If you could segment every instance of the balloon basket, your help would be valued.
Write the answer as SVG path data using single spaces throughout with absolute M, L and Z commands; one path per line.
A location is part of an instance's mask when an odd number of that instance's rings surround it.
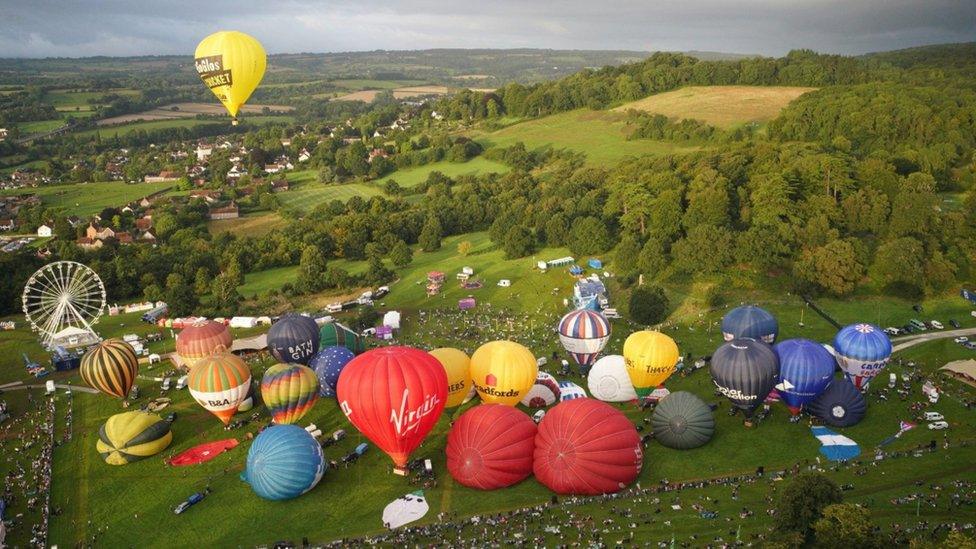
M 743 425 L 747 428 L 751 428 L 754 427 L 754 424 L 752 420 L 750 419 L 748 419 L 743 421 Z
M 394 466 L 393 469 L 393 473 L 397 475 L 406 477 L 408 474 L 409 470 L 405 467 L 398 466 Z
M 232 118 L 231 123 L 232 126 L 237 126 L 239 123 L 238 119 L 235 117 L 236 118 Z

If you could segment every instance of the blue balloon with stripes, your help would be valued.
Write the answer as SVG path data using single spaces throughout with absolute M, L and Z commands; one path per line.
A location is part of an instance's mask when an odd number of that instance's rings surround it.
M 833 345 L 836 355 L 837 362 L 841 369 L 858 389 L 865 390 L 872 379 L 880 373 L 887 364 L 892 353 L 892 344 L 887 335 L 877 326 L 866 323 L 858 323 L 846 326 L 839 331 L 834 338 Z
M 797 415 L 803 407 L 818 397 L 830 384 L 833 379 L 836 363 L 832 354 L 819 343 L 806 339 L 799 338 L 782 341 L 773 347 L 780 363 L 779 378 L 775 388 L 793 415 Z
M 721 328 L 725 341 L 730 341 L 737 338 L 748 338 L 764 342 L 770 345 L 774 343 L 778 335 L 778 323 L 775 317 L 766 310 L 756 306 L 749 305 L 735 308 L 728 312 L 722 319 Z
M 325 463 L 321 447 L 312 435 L 298 425 L 285 424 L 270 426 L 256 437 L 248 453 L 245 471 L 241 474 L 242 479 L 249 483 L 255 493 L 262 498 L 275 501 L 291 499 L 301 495 L 315 487 L 325 472 Z

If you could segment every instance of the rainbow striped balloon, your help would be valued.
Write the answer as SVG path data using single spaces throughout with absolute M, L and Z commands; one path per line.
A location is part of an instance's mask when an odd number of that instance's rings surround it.
M 138 359 L 132 347 L 121 339 L 109 339 L 99 343 L 93 347 L 83 356 L 80 366 L 80 374 L 85 383 L 105 394 L 123 399 L 127 396 L 135 380 L 138 370 Z
M 605 316 L 598 312 L 588 309 L 579 309 L 567 313 L 561 320 L 558 326 L 559 339 L 564 347 L 578 364 L 582 366 L 590 366 L 608 342 L 611 332 L 611 325 Z
M 276 364 L 268 369 L 262 378 L 261 389 L 262 398 L 272 415 L 276 424 L 293 424 L 300 420 L 312 407 L 318 399 L 320 384 L 318 378 L 312 369 L 306 366 L 297 364 Z

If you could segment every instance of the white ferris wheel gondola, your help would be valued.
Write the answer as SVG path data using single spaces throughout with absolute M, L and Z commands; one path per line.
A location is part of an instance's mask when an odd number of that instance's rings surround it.
M 60 346 L 68 348 L 92 344 L 100 340 L 93 328 L 105 309 L 106 295 L 103 283 L 95 272 L 83 264 L 71 261 L 58 261 L 46 265 L 34 273 L 26 282 L 22 296 L 23 311 L 32 328 L 41 336 L 43 345 L 49 349 Z

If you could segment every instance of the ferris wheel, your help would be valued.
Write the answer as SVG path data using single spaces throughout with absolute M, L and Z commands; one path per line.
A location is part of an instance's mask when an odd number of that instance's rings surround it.
M 83 264 L 71 261 L 58 261 L 46 265 L 34 273 L 27 281 L 22 296 L 23 311 L 31 327 L 41 335 L 43 344 L 50 349 L 57 346 L 72 347 L 90 344 L 99 340 L 92 327 L 102 315 L 106 302 L 106 293 L 102 281 L 94 271 Z

